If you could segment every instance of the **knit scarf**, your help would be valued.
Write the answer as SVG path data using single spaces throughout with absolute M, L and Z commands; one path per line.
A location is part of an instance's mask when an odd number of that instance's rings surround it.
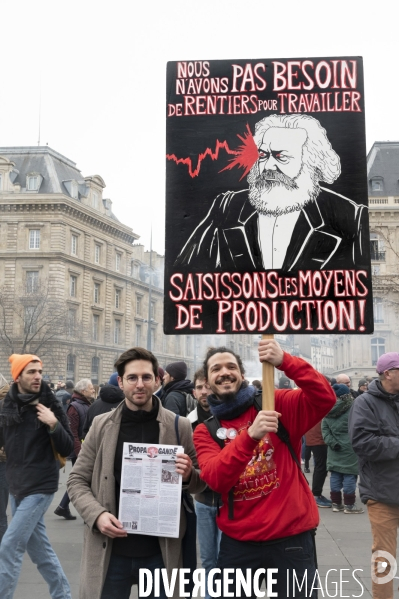
M 232 400 L 228 401 L 221 400 L 212 394 L 207 398 L 211 413 L 220 420 L 222 419 L 229 420 L 236 418 L 245 412 L 253 403 L 256 390 L 252 385 L 246 387 L 242 385 L 240 389 Z
M 328 417 L 337 418 L 350 409 L 352 405 L 354 400 L 351 394 L 346 394 L 339 397 L 335 405 L 332 409 L 328 415 Z

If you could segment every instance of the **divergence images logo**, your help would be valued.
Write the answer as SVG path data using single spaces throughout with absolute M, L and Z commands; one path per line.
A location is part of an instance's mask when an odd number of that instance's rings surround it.
M 147 450 L 147 456 L 150 458 L 156 458 L 158 455 L 158 448 L 154 447 L 149 447 Z
M 397 571 L 397 563 L 394 557 L 388 552 L 381 550 L 377 550 L 372 554 L 371 561 L 371 577 L 374 583 L 379 584 L 386 584 L 394 579 Z M 382 574 L 387 573 L 384 575 Z

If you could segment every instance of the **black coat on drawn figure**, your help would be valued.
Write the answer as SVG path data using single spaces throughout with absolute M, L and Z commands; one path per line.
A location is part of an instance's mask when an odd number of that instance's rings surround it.
M 344 269 L 367 267 L 368 260 L 367 233 L 368 228 L 367 207 L 322 187 L 316 200 L 305 205 L 300 212 L 290 240 L 282 267 L 283 271 L 297 270 Z M 259 242 L 258 213 L 250 203 L 248 197 L 248 189 L 237 192 L 227 192 L 216 197 L 207 215 L 194 231 L 176 259 L 175 266 L 186 266 L 203 271 L 264 271 L 261 248 Z

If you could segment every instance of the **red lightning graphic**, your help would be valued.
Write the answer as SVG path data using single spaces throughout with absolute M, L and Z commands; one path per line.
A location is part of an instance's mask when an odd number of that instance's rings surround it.
M 167 160 L 172 160 L 177 164 L 184 164 L 188 166 L 189 175 L 193 178 L 199 175 L 202 161 L 209 155 L 213 161 L 218 160 L 219 156 L 219 152 L 222 148 L 229 154 L 235 156 L 230 160 L 230 164 L 220 171 L 229 170 L 236 166 L 245 169 L 243 174 L 240 180 L 248 173 L 258 158 L 258 150 L 252 136 L 249 126 L 247 124 L 247 130 L 243 136 L 237 135 L 243 143 L 239 146 L 237 150 L 233 150 L 229 148 L 227 141 L 220 142 L 219 140 L 216 140 L 216 146 L 214 151 L 208 148 L 198 156 L 196 169 L 195 167 L 194 171 L 191 157 L 183 158 L 177 158 L 175 154 L 166 154 Z
M 226 141 L 220 142 L 218 139 L 216 142 L 216 147 L 214 153 L 210 148 L 206 148 L 205 152 L 199 154 L 196 167 L 193 171 L 192 165 L 192 161 L 190 157 L 184 158 L 178 158 L 174 155 L 176 154 L 166 155 L 168 160 L 174 160 L 178 164 L 186 164 L 188 167 L 189 175 L 193 178 L 199 174 L 202 161 L 204 160 L 206 156 L 210 156 L 213 161 L 217 160 L 219 156 L 219 152 L 222 147 L 229 154 L 237 155 L 237 152 L 230 149 Z

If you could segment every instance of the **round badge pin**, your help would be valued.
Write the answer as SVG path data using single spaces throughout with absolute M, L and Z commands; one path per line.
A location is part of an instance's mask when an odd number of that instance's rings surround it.
M 223 427 L 220 427 L 216 432 L 217 437 L 223 440 L 227 438 L 227 429 Z
M 233 428 L 229 428 L 226 433 L 227 437 L 228 438 L 232 440 L 233 439 L 237 436 L 237 430 Z

